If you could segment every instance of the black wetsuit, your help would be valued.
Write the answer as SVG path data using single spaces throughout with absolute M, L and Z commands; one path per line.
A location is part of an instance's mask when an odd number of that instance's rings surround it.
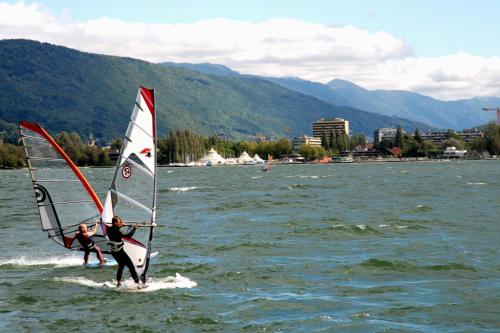
M 121 280 L 122 275 L 125 265 L 128 268 L 132 277 L 136 283 L 139 283 L 139 279 L 133 263 L 132 261 L 123 248 L 123 242 L 122 237 L 131 237 L 134 233 L 136 229 L 134 228 L 126 234 L 122 234 L 119 228 L 115 226 L 111 226 L 108 230 L 107 234 L 110 241 L 111 241 L 112 249 L 111 253 L 112 255 L 119 265 L 117 273 L 117 281 Z

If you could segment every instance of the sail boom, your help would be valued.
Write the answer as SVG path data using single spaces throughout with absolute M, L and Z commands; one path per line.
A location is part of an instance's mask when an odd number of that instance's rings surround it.
M 75 223 L 66 225 L 62 227 L 46 228 L 42 230 L 44 231 L 61 230 L 63 231 L 69 229 L 73 229 L 77 227 L 81 224 L 83 223 L 88 224 L 86 223 L 90 221 L 90 219 L 85 219 L 85 220 Z M 92 223 L 91 226 L 92 226 L 96 223 Z M 98 216 L 95 217 L 98 218 Z
M 42 183 L 59 182 L 79 182 L 78 180 L 58 179 L 38 179 L 37 178 L 36 183 Z

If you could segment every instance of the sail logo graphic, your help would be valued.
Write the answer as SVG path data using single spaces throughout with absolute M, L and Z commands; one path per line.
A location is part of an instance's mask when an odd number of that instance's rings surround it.
M 132 169 L 129 167 L 131 166 L 125 165 L 122 169 L 121 173 L 123 178 L 128 179 L 132 174 Z
M 145 148 L 141 150 L 140 153 L 141 154 L 147 157 L 151 157 L 152 156 L 151 153 L 151 148 Z

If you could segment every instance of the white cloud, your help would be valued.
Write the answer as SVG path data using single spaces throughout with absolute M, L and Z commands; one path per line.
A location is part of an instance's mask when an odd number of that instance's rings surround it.
M 0 39 L 13 38 L 28 38 L 66 46 L 84 51 L 137 58 L 155 62 L 168 61 L 197 63 L 206 62 L 223 64 L 244 73 L 272 76 L 295 76 L 314 81 L 326 82 L 337 77 L 351 81 L 369 89 L 402 89 L 416 91 L 441 99 L 454 99 L 488 95 L 500 96 L 500 57 L 483 57 L 462 53 L 432 58 L 419 58 L 414 56 L 411 47 L 403 39 L 386 32 L 372 33 L 352 26 L 332 27 L 286 18 L 279 18 L 257 23 L 220 19 L 206 20 L 190 24 L 150 24 L 124 21 L 105 17 L 81 22 L 54 15 L 39 5 L 20 2 L 15 4 L 0 3 Z

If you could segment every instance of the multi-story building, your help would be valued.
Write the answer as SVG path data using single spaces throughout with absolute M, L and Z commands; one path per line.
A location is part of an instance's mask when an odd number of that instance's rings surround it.
M 379 128 L 374 131 L 374 144 L 378 144 L 385 141 L 386 142 L 390 141 L 394 142 L 396 137 L 397 129 L 393 128 Z M 405 134 L 404 130 L 402 130 L 402 134 Z
M 420 134 L 422 140 L 429 141 L 437 144 L 441 144 L 448 139 L 447 134 L 448 136 L 448 131 L 434 131 L 432 132 L 428 132 Z M 483 138 L 483 133 L 477 129 L 465 129 L 461 131 L 457 132 L 452 132 L 459 136 L 463 141 L 467 143 L 471 141 L 476 138 Z
M 302 135 L 304 136 L 296 137 L 292 140 L 292 144 L 293 150 L 294 152 L 298 152 L 301 146 L 304 145 L 317 146 L 321 146 L 321 139 L 316 137 L 310 137 L 306 135 Z
M 447 131 L 430 131 L 432 132 L 428 132 L 420 133 L 421 140 L 424 141 L 429 141 L 434 143 L 439 144 L 443 143 L 447 138 Z
M 322 137 L 325 132 L 328 137 L 331 132 L 342 134 L 349 136 L 349 121 L 345 120 L 341 118 L 336 118 L 332 120 L 321 119 L 312 123 L 313 131 L 313 136 L 318 138 Z
M 457 133 L 463 140 L 465 142 L 470 142 L 475 139 L 477 138 L 481 138 L 485 135 L 483 133 L 476 128 L 472 128 L 474 129 L 465 129 Z

